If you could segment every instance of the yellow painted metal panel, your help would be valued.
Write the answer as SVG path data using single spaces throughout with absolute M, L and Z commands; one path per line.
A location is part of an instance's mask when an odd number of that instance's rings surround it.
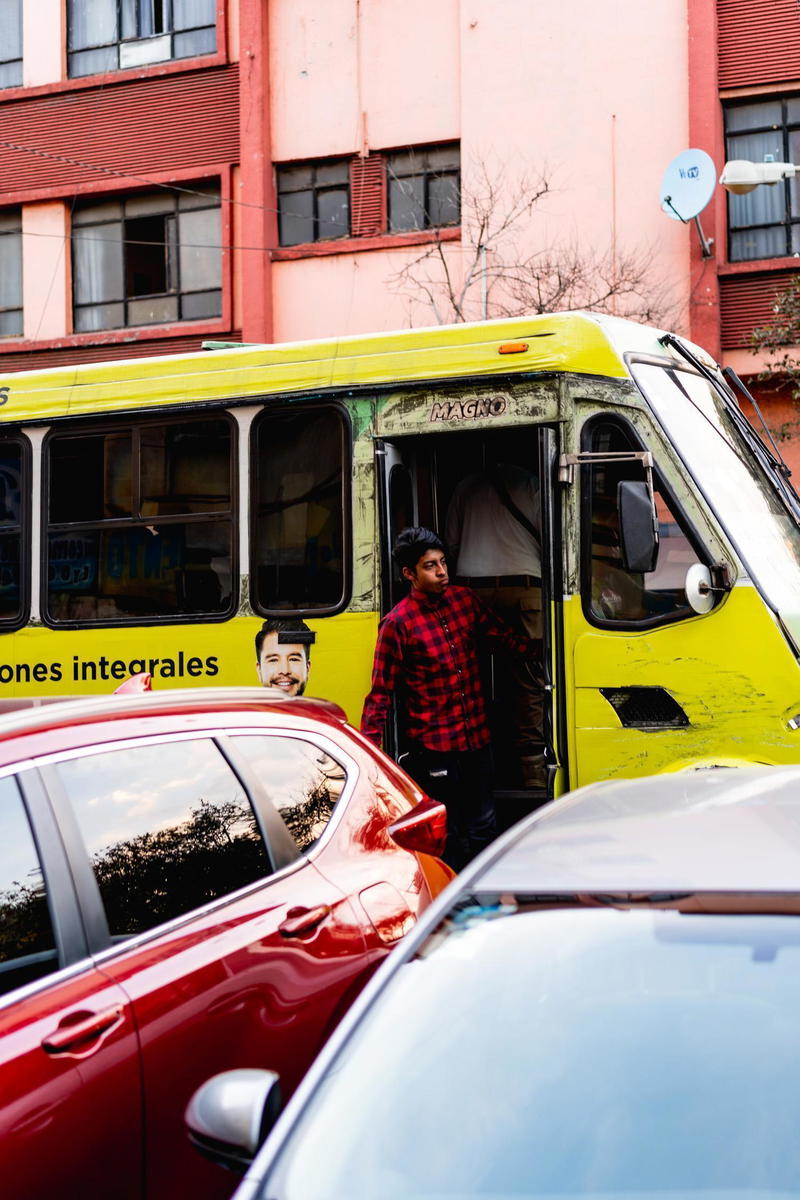
M 322 341 L 227 349 L 180 356 L 129 360 L 21 373 L 0 378 L 8 396 L 0 411 L 1 422 L 39 420 L 162 405 L 318 391 L 354 385 L 375 386 L 395 383 L 499 375 L 517 372 L 565 371 L 623 377 L 628 372 L 609 334 L 598 320 L 581 314 L 559 314 L 469 325 L 458 325 Z M 503 342 L 528 341 L 526 353 L 503 355 L 497 349 Z M 653 349 L 658 349 L 653 330 L 647 332 Z M 637 338 L 642 336 L 637 326 L 630 326 Z
M 571 786 L 612 777 L 632 777 L 699 763 L 733 762 L 800 763 L 800 731 L 791 730 L 786 721 L 800 710 L 800 668 L 772 614 L 752 585 L 737 586 L 712 613 L 641 632 L 599 630 L 586 621 L 577 595 L 567 600 L 564 616 L 569 721 L 573 731 L 570 752 Z M 647 730 L 623 727 L 613 707 L 599 688 L 658 687 L 666 689 L 690 719 L 687 727 Z
M 150 670 L 154 689 L 216 685 L 257 685 L 254 639 L 262 620 L 242 617 L 220 624 L 171 625 L 131 629 L 91 629 L 59 632 L 36 625 L 0 639 L 0 696 L 110 694 L 128 675 Z M 378 617 L 376 612 L 350 613 L 308 623 L 318 637 L 311 649 L 311 666 L 306 694 L 333 700 L 343 707 L 351 723 L 358 724 L 364 696 L 369 688 Z

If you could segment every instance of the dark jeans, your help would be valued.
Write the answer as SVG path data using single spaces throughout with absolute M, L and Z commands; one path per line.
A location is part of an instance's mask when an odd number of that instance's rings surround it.
M 416 744 L 401 765 L 432 798 L 446 805 L 448 816 L 448 834 L 444 860 L 457 872 L 496 837 L 497 825 L 493 794 L 493 760 L 490 746 L 472 751 L 436 752 Z

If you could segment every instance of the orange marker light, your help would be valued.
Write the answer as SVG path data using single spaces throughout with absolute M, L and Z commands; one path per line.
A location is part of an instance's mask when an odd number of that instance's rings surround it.
M 525 342 L 511 342 L 501 344 L 498 348 L 498 354 L 510 354 L 521 353 L 527 351 L 529 347 L 529 343 Z

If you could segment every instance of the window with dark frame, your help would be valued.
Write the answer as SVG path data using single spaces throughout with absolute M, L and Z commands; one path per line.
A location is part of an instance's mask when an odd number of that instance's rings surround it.
M 630 571 L 624 564 L 618 506 L 618 484 L 624 480 L 645 480 L 644 469 L 638 461 L 600 461 L 583 467 L 587 501 L 584 512 L 582 540 L 584 560 L 583 587 L 584 610 L 594 624 L 632 626 L 653 624 L 694 614 L 686 599 L 685 583 L 687 568 L 704 556 L 690 538 L 685 521 L 675 509 L 655 472 L 653 482 L 659 529 L 658 557 L 653 571 L 646 573 Z M 620 423 L 603 419 L 592 422 L 584 437 L 585 449 L 608 455 L 643 449 L 632 433 Z
M 800 180 L 790 179 L 771 186 L 756 187 L 750 194 L 728 194 L 728 257 L 730 262 L 800 255 Z M 800 96 L 763 99 L 741 104 L 726 104 L 724 108 L 727 158 L 763 162 L 796 162 L 800 153 Z
M 151 621 L 230 616 L 235 597 L 234 432 L 229 418 L 197 416 L 53 434 L 46 440 L 47 512 L 44 614 L 50 624 L 126 624 Z
M 460 148 L 458 143 L 446 146 L 420 147 L 386 154 L 386 163 L 388 186 L 388 222 L 390 233 L 444 227 L 458 223 L 460 219 Z
M 216 318 L 222 313 L 221 203 L 219 185 L 203 182 L 179 192 L 162 191 L 75 205 L 72 221 L 74 329 L 79 332 Z
M 0 440 L 0 626 L 21 624 L 25 611 L 27 595 L 26 585 L 28 552 L 23 537 L 25 523 L 25 498 L 27 494 L 27 460 L 22 442 L 12 438 Z
M 68 60 L 70 77 L 137 68 L 153 63 L 216 53 L 216 0 L 68 0 Z
M 458 142 L 444 145 L 413 147 L 392 151 L 374 151 L 368 155 L 344 159 L 279 165 L 276 170 L 280 246 L 289 247 L 348 237 L 368 237 L 389 233 L 411 232 L 456 226 L 460 220 L 460 147 Z
M 254 422 L 251 460 L 252 496 L 251 603 L 261 615 L 295 613 L 332 613 L 345 604 L 350 584 L 349 539 L 349 499 L 350 455 L 349 428 L 343 411 L 330 407 L 263 412 Z
M 7 88 L 21 86 L 23 82 L 22 63 L 22 0 L 0 0 L 0 88 Z
M 330 161 L 277 167 L 277 179 L 280 245 L 285 246 L 350 236 L 349 164 L 347 160 Z

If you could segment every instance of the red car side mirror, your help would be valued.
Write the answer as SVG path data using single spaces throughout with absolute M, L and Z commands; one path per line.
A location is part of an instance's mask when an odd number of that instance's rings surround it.
M 115 689 L 113 694 L 136 694 L 152 691 L 151 673 L 145 672 L 130 676 L 121 684 Z
M 427 799 L 419 803 L 408 813 L 388 827 L 388 833 L 396 844 L 406 850 L 440 857 L 444 851 L 447 834 L 447 811 L 444 805 L 431 799 Z

